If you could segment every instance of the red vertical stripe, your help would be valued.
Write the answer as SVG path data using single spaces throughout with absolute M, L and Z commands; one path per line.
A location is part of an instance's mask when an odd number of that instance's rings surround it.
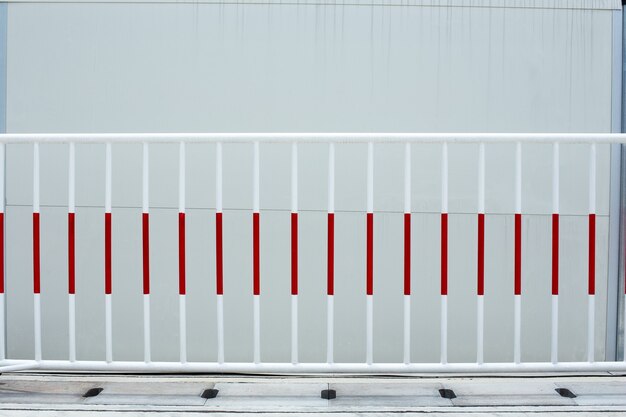
M 68 294 L 75 294 L 75 213 L 70 212 L 68 215 Z
M 253 295 L 260 295 L 260 229 L 260 217 L 259 213 L 253 213 Z
M 223 258 L 222 235 L 222 213 L 217 211 L 216 216 L 216 291 L 218 295 L 223 295 Z
M 411 295 L 411 213 L 405 213 L 404 216 L 404 295 Z
M 149 251 L 149 213 L 142 213 L 142 233 L 143 255 L 143 294 L 150 294 L 150 274 Z
M 298 213 L 291 213 L 291 295 L 298 295 Z
M 179 295 L 186 295 L 186 281 L 185 276 L 186 272 L 185 265 L 186 267 L 185 258 L 185 213 L 179 213 Z
M 4 261 L 4 213 L 0 211 L 0 293 L 4 294 L 5 290 L 5 282 Z
M 484 295 L 484 225 L 485 217 L 484 213 L 478 213 L 478 233 L 477 266 L 477 294 L 481 296 Z
M 589 214 L 589 243 L 588 276 L 589 281 L 588 284 L 588 295 L 595 295 L 595 248 L 596 226 L 596 214 Z
M 327 295 L 334 295 L 334 213 L 328 213 L 328 225 L 327 236 L 328 240 L 327 249 L 328 250 L 327 257 Z
M 366 290 L 367 295 L 373 295 L 373 219 L 373 213 L 367 213 L 366 219 L 367 225 L 367 253 Z
M 521 287 L 522 255 L 522 215 L 519 213 L 515 213 L 515 248 L 514 287 L 514 291 L 515 295 L 521 295 Z
M 112 263 L 111 259 L 112 255 L 111 250 L 112 239 L 111 222 L 112 222 L 111 213 L 105 213 L 105 294 L 111 294 L 112 288 L 112 267 Z
M 559 215 L 555 213 L 552 216 L 552 295 L 558 295 L 559 289 Z
M 34 293 L 39 295 L 40 291 L 40 224 L 39 213 L 33 213 L 33 265 Z
M 448 213 L 442 213 L 441 216 L 441 295 L 448 295 Z

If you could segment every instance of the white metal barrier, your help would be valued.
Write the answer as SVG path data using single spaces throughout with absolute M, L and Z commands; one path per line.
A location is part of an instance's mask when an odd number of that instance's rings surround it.
M 273 372 L 277 373 L 344 372 L 357 373 L 456 372 L 626 371 L 626 362 L 594 362 L 596 160 L 596 143 L 626 143 L 625 134 L 492 134 L 330 133 L 234 133 L 226 134 L 0 134 L 0 232 L 4 237 L 4 177 L 5 145 L 11 143 L 33 143 L 33 276 L 35 360 L 14 360 L 6 358 L 5 335 L 4 240 L 0 241 L 0 372 L 31 369 L 132 372 Z M 366 250 L 366 353 L 364 363 L 334 363 L 334 223 L 335 143 L 368 143 L 367 171 Z M 143 143 L 142 208 L 144 349 L 144 362 L 114 361 L 112 352 L 111 261 L 111 147 L 112 143 Z M 291 363 L 262 363 L 260 348 L 260 269 L 259 148 L 261 143 L 291 143 Z M 188 362 L 186 336 L 185 225 L 185 143 L 216 143 L 216 241 L 217 357 L 215 362 Z M 375 143 L 404 143 L 404 322 L 403 361 L 399 363 L 375 363 L 373 356 L 373 292 L 374 156 Z M 253 329 L 253 363 L 225 363 L 224 341 L 222 217 L 222 143 L 249 143 L 254 147 L 253 166 Z M 522 256 L 522 151 L 524 142 L 552 143 L 552 271 L 551 362 L 528 363 L 521 361 Z M 442 147 L 441 240 L 441 276 L 440 293 L 441 319 L 440 363 L 415 363 L 411 361 L 411 146 L 415 143 L 440 143 Z M 485 202 L 485 159 L 486 143 L 515 143 L 515 188 L 514 318 L 513 363 L 485 363 L 483 353 L 484 328 Z M 75 290 L 75 143 L 106 143 L 105 184 L 105 328 L 106 352 L 104 361 L 84 361 L 76 359 Z M 180 362 L 151 362 L 151 351 L 148 164 L 150 143 L 179 143 L 179 272 Z M 448 328 L 448 143 L 479 143 L 477 210 L 477 354 L 475 363 L 448 363 L 447 352 Z M 327 359 L 325 363 L 299 363 L 298 355 L 298 143 L 328 143 L 327 292 Z M 558 362 L 559 238 L 559 144 L 589 144 L 588 289 L 587 362 Z M 41 325 L 39 229 L 39 143 L 69 143 L 68 262 L 69 360 L 47 360 L 42 358 Z

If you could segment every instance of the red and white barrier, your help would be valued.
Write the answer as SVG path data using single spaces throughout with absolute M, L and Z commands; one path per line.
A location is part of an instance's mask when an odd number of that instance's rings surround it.
M 68 179 L 68 312 L 69 322 L 68 326 L 69 330 L 69 360 L 73 362 L 76 360 L 76 318 L 75 309 L 75 144 L 70 142 L 69 146 Z
M 328 166 L 328 202 L 327 225 L 327 363 L 331 365 L 334 361 L 334 220 L 335 180 L 335 143 L 329 143 Z
M 150 308 L 150 260 L 149 237 L 149 144 L 144 142 L 142 156 L 142 247 L 143 281 L 143 304 L 144 336 L 144 361 L 147 363 L 151 362 L 151 331 Z
M 179 146 L 179 212 L 178 216 L 179 234 L 179 333 L 179 339 L 180 345 L 179 349 L 180 357 L 180 363 L 187 363 L 187 343 L 186 296 L 186 250 L 185 245 L 186 241 L 185 232 L 185 192 L 186 186 L 185 182 L 186 166 L 185 143 L 181 142 Z
M 0 135 L 0 234 L 4 236 L 4 143 L 33 141 L 33 209 L 32 224 L 34 323 L 34 360 L 7 360 L 4 341 L 5 322 L 4 239 L 0 240 L 0 371 L 28 369 L 169 372 L 516 372 L 626 370 L 625 362 L 595 362 L 595 356 L 596 143 L 626 142 L 626 135 L 496 134 L 475 135 L 401 134 L 246 134 L 154 135 L 155 142 L 175 142 L 179 144 L 178 225 L 180 360 L 175 363 L 153 362 L 151 358 L 150 314 L 149 145 L 152 135 Z M 335 217 L 335 142 L 367 144 L 366 189 L 366 317 L 365 364 L 334 363 Z M 291 363 L 262 363 L 260 341 L 260 144 L 267 142 L 291 142 L 291 258 Z M 113 362 L 112 317 L 112 143 L 135 142 L 143 144 L 142 211 L 144 358 L 142 362 Z M 186 165 L 185 144 L 191 141 L 216 142 L 216 238 L 217 361 L 208 363 L 187 362 L 185 194 Z M 521 363 L 522 232 L 522 142 L 552 142 L 552 290 L 550 363 Z M 441 252 L 440 299 L 441 305 L 440 360 L 438 364 L 414 363 L 411 357 L 411 198 L 411 143 L 437 141 L 445 138 L 442 144 L 441 169 Z M 513 363 L 505 364 L 484 363 L 485 233 L 485 142 L 515 142 L 514 333 Z M 250 142 L 254 147 L 252 212 L 253 284 L 253 361 L 249 363 L 226 363 L 224 348 L 223 190 L 223 144 L 226 140 Z M 403 353 L 401 362 L 388 364 L 374 362 L 374 328 L 373 324 L 374 278 L 374 143 L 398 141 L 404 143 L 403 278 Z M 75 143 L 105 142 L 105 243 L 104 247 L 105 309 L 105 361 L 77 361 L 76 350 L 75 187 Z M 588 288 L 586 362 L 558 362 L 559 233 L 559 143 L 589 143 Z M 449 172 L 448 145 L 455 142 L 478 142 L 477 249 L 476 291 L 477 303 L 476 362 L 471 364 L 448 364 L 448 194 Z M 298 313 L 299 282 L 298 173 L 298 146 L 300 142 L 328 142 L 327 283 L 327 334 L 325 363 L 300 363 Z M 39 143 L 69 142 L 68 185 L 68 263 L 69 361 L 42 360 L 40 234 L 40 182 Z

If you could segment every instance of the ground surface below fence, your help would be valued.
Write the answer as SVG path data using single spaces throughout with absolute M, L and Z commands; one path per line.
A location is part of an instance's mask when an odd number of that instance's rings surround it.
M 189 415 L 209 413 L 240 414 L 256 413 L 306 415 L 317 414 L 349 416 L 365 414 L 372 415 L 391 413 L 424 413 L 449 416 L 470 414 L 474 416 L 558 415 L 563 416 L 571 414 L 626 415 L 626 377 L 607 373 L 590 376 L 579 375 L 471 377 L 398 376 L 394 377 L 345 377 L 173 376 L 145 376 L 8 374 L 0 375 L 0 416 L 131 415 Z M 320 397 L 323 390 L 334 390 L 337 398 L 328 400 Z

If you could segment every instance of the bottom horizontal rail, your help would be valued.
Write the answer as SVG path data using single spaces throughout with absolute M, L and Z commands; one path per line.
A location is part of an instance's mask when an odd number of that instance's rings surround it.
M 448 363 L 444 364 L 430 363 L 376 363 L 372 364 L 360 363 L 257 363 L 236 363 L 196 362 L 151 362 L 117 361 L 113 362 L 99 361 L 80 361 L 46 360 L 39 361 L 27 360 L 0 360 L 0 373 L 27 370 L 53 371 L 155 373 L 284 373 L 288 374 L 329 373 L 394 374 L 409 373 L 530 373 L 553 372 L 593 372 L 626 371 L 626 362 L 565 362 L 553 364 L 549 362 L 507 363 Z

